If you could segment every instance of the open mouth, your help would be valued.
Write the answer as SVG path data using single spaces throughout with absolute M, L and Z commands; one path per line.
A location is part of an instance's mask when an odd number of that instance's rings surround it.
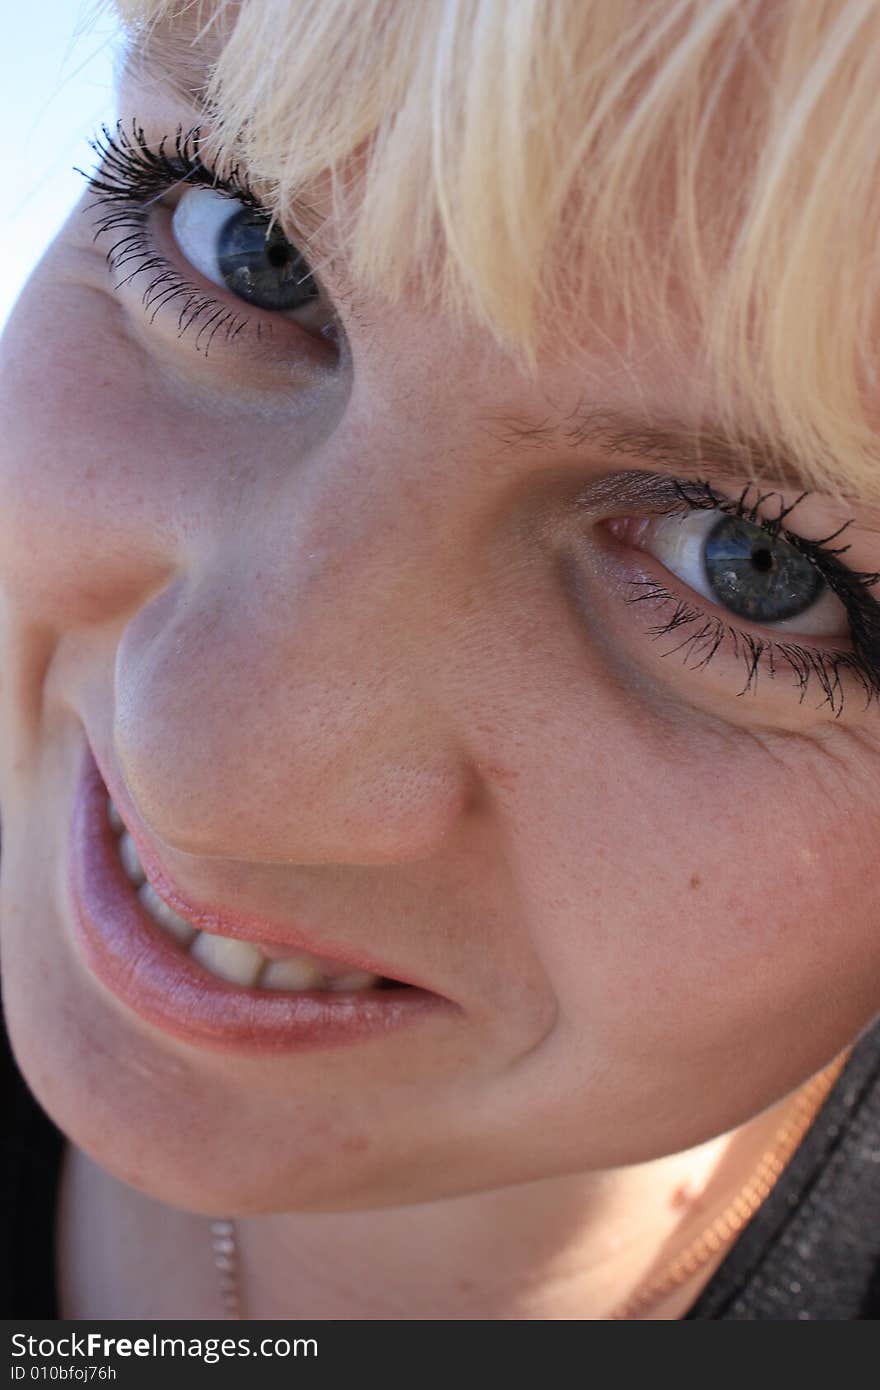
M 294 948 L 280 949 L 273 943 L 258 943 L 201 929 L 162 898 L 147 877 L 134 841 L 112 800 L 107 798 L 107 819 L 116 838 L 117 851 L 121 864 L 141 903 L 153 922 L 181 944 L 188 955 L 214 976 L 239 985 L 262 989 L 290 991 L 325 990 L 335 992 L 386 988 L 409 988 L 405 983 Z
M 246 939 L 237 924 L 234 936 L 212 931 L 166 901 L 174 896 L 160 871 L 147 862 L 148 876 L 133 837 L 108 792 L 90 747 L 86 744 L 72 818 L 69 873 L 75 935 L 89 969 L 114 996 L 147 1021 L 184 1040 L 220 1049 L 293 1050 L 344 1044 L 388 1034 L 430 1016 L 459 1012 L 451 1000 L 411 983 L 282 942 Z

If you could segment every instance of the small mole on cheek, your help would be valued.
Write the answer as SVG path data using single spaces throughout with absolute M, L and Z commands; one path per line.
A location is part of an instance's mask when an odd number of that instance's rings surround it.
M 701 876 L 697 873 L 693 873 L 690 878 L 689 885 L 692 890 L 697 889 L 701 884 Z
M 366 1152 L 370 1147 L 370 1139 L 365 1134 L 358 1134 L 347 1137 L 343 1140 L 341 1146 L 342 1151 L 346 1153 L 357 1154 Z

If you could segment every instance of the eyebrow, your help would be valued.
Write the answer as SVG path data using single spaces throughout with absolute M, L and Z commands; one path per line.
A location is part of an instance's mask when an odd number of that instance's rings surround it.
M 529 422 L 513 416 L 484 417 L 483 424 L 504 446 L 537 452 L 568 451 L 589 448 L 609 458 L 620 456 L 658 463 L 669 469 L 688 474 L 710 471 L 714 476 L 741 481 L 755 480 L 808 491 L 810 483 L 797 461 L 778 446 L 746 432 L 733 436 L 710 426 L 691 425 L 670 416 L 657 421 L 608 407 L 590 408 L 580 407 L 565 417 Z

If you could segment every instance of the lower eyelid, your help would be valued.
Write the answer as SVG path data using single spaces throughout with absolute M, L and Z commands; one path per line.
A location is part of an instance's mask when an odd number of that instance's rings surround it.
M 131 264 L 120 267 L 121 278 L 129 282 L 126 288 L 142 297 L 150 283 L 165 275 L 164 283 L 158 283 L 153 296 L 143 307 L 148 320 L 170 317 L 173 327 L 183 312 L 184 328 L 176 337 L 192 336 L 192 341 L 198 340 L 201 325 L 206 335 L 214 333 L 214 351 L 226 332 L 229 350 L 245 351 L 250 358 L 265 358 L 270 363 L 306 360 L 310 365 L 325 367 L 337 364 L 338 354 L 330 341 L 305 331 L 296 321 L 262 309 L 226 294 L 221 287 L 209 281 L 183 258 L 174 241 L 170 225 L 171 208 L 158 202 L 146 217 L 132 213 L 131 232 L 140 236 L 139 269 Z M 193 309 L 200 306 L 198 318 L 192 319 Z M 187 296 L 193 301 L 187 309 Z
M 290 310 L 268 309 L 239 297 L 214 280 L 210 279 L 185 255 L 174 234 L 172 220 L 175 210 L 163 204 L 165 212 L 171 214 L 162 221 L 162 239 L 167 254 L 173 255 L 183 274 L 195 277 L 205 286 L 206 293 L 211 291 L 234 309 L 261 324 L 261 334 L 276 330 L 282 334 L 288 331 L 310 337 L 320 334 L 324 342 L 338 340 L 340 334 L 327 334 L 322 331 L 322 325 L 333 312 L 328 309 L 329 299 L 313 272 L 310 272 L 320 291 L 319 295 L 309 303 Z M 226 199 L 234 204 L 236 200 Z
M 776 636 L 782 642 L 796 641 L 800 644 L 816 646 L 848 640 L 850 621 L 845 605 L 826 583 L 825 590 L 809 610 L 796 617 L 766 624 L 749 620 L 725 608 L 711 596 L 693 588 L 687 580 L 676 574 L 647 548 L 652 529 L 666 518 L 612 518 L 603 524 L 619 545 L 643 556 L 662 572 L 663 582 L 668 581 L 684 590 L 690 601 L 710 609 L 708 616 L 716 617 L 733 628 L 741 628 L 772 641 Z
M 786 625 L 761 626 L 726 610 L 692 589 L 658 562 L 654 562 L 659 573 L 646 575 L 633 583 L 651 585 L 667 590 L 668 596 L 665 602 L 681 602 L 698 611 L 708 622 L 717 623 L 733 637 L 741 637 L 749 641 L 760 642 L 780 648 L 791 646 L 842 657 L 851 651 L 851 643 L 846 636 L 812 633 L 797 625 L 798 620 L 790 620 Z

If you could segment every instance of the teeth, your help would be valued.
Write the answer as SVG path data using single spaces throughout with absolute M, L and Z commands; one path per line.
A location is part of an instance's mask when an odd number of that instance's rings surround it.
M 183 944 L 188 945 L 197 934 L 197 930 L 159 897 L 149 882 L 144 881 L 138 890 L 138 896 L 153 918 Z
M 257 948 L 242 940 L 225 937 L 201 931 L 190 948 L 189 954 L 203 965 L 212 973 L 233 983 L 245 986 L 253 986 L 263 965 L 265 958 Z
M 330 978 L 326 982 L 326 988 L 334 991 L 349 990 L 354 991 L 361 990 L 375 986 L 380 977 L 372 973 L 361 971 L 355 971 L 344 975 Z
M 309 961 L 293 958 L 282 960 L 268 961 L 259 979 L 259 987 L 277 990 L 304 990 L 322 988 L 323 978 L 317 967 Z
M 134 842 L 130 834 L 126 831 L 121 834 L 118 843 L 118 851 L 124 868 L 129 878 L 135 886 L 141 886 L 145 881 L 145 874 L 140 862 Z
M 189 955 L 211 973 L 235 984 L 248 987 L 256 985 L 272 991 L 359 991 L 375 987 L 380 977 L 374 974 L 357 970 L 333 977 L 325 976 L 317 963 L 303 956 L 269 961 L 257 947 L 248 942 L 199 930 L 162 900 L 147 880 L 132 837 L 125 828 L 112 801 L 107 799 L 107 816 L 118 837 L 118 852 L 127 876 L 137 890 L 138 898 L 153 920 L 190 951 Z

